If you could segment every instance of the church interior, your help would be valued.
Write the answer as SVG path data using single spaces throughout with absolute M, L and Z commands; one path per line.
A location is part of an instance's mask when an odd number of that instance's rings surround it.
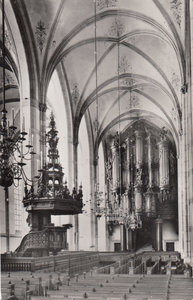
M 193 105 L 192 97 L 193 11 L 192 0 L 1 0 L 0 29 L 0 211 L 1 257 L 1 295 L 4 300 L 67 299 L 139 299 L 181 299 L 191 300 L 193 296 Z

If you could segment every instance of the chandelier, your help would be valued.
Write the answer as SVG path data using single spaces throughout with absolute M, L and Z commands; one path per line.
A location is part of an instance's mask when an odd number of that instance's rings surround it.
M 0 120 L 0 186 L 4 187 L 5 197 L 5 225 L 6 247 L 6 251 L 9 252 L 10 250 L 10 228 L 9 224 L 10 220 L 9 213 L 9 187 L 13 185 L 18 186 L 19 184 L 19 180 L 23 179 L 26 185 L 31 185 L 39 180 L 40 176 L 37 176 L 32 180 L 28 178 L 24 170 L 27 160 L 31 160 L 35 153 L 29 136 L 28 144 L 26 141 L 27 132 L 25 130 L 25 120 L 23 116 L 22 130 L 21 131 L 15 126 L 14 113 L 14 109 L 12 109 L 12 116 L 11 125 L 8 119 L 8 112 L 6 108 L 6 98 L 5 93 L 6 89 L 5 84 L 5 69 L 9 67 L 6 62 L 5 33 L 5 9 L 4 0 L 2 0 L 2 52 L 1 50 L 2 56 L 1 64 L 2 70 L 2 106 Z
M 5 71 L 6 67 L 5 46 L 5 19 L 4 0 L 2 0 L 2 68 L 3 79 L 2 86 L 2 91 L 3 97 L 1 114 L 0 129 L 0 163 L 1 167 L 0 172 L 0 185 L 6 189 L 12 185 L 12 184 L 16 184 L 15 180 L 20 180 L 22 179 L 26 182 L 31 181 L 26 175 L 23 168 L 26 164 L 26 161 L 31 159 L 31 155 L 34 155 L 35 153 L 29 139 L 26 145 L 26 137 L 27 133 L 25 131 L 25 120 L 23 116 L 22 131 L 19 131 L 15 125 L 14 120 L 14 109 L 12 109 L 12 117 L 11 124 L 9 124 L 8 117 L 8 112 L 6 108 L 5 85 Z
M 17 128 L 14 124 L 14 118 L 11 126 L 10 127 L 7 121 L 7 112 L 4 105 L 2 112 L 2 115 L 0 127 L 0 162 L 1 166 L 0 175 L 0 185 L 6 188 L 10 187 L 13 184 L 15 184 L 15 180 L 19 180 L 23 179 L 26 182 L 31 181 L 27 176 L 25 172 L 23 167 L 26 165 L 26 161 L 32 159 L 29 157 L 35 154 L 33 147 L 29 141 L 25 146 L 26 137 L 27 133 L 25 131 L 24 126 L 22 132 L 17 132 Z M 37 180 L 39 177 L 37 175 Z M 16 156 L 17 153 L 17 158 Z
M 130 230 L 141 229 L 142 227 L 142 222 L 140 216 L 133 211 L 130 213 L 126 213 L 125 215 L 121 216 L 119 223 L 119 224 L 123 224 L 124 225 L 126 229 L 132 229 Z
M 103 192 L 99 190 L 99 182 L 96 186 L 95 191 L 95 201 L 96 203 L 95 214 L 97 218 L 101 218 L 101 217 L 106 215 L 106 207 L 103 205 L 105 200 L 103 197 Z

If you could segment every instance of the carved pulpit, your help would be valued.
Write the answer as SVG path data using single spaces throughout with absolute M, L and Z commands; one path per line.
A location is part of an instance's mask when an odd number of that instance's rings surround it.
M 51 215 L 73 215 L 82 213 L 82 206 L 83 208 L 82 200 L 83 196 L 82 191 L 82 186 L 80 186 L 78 192 L 74 187 L 71 194 L 68 188 L 67 182 L 63 183 L 63 178 L 64 174 L 62 170 L 62 166 L 59 162 L 59 155 L 57 147 L 59 140 L 53 113 L 52 112 L 50 119 L 50 123 L 49 125 L 50 129 L 47 134 L 47 141 L 49 146 L 48 151 L 48 162 L 43 166 L 41 179 L 36 192 L 35 193 L 33 185 L 29 190 L 26 184 L 25 189 L 25 193 L 23 201 L 23 204 L 28 214 L 27 222 L 30 227 L 30 231 L 23 239 L 16 251 L 17 254 L 23 256 L 39 256 L 48 255 L 49 252 L 56 253 L 62 249 L 67 249 L 67 229 L 73 226 L 70 224 L 66 224 L 62 226 L 55 226 L 51 222 Z

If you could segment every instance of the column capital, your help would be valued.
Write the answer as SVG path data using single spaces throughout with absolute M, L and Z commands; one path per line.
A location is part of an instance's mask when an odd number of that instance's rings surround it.
M 42 112 L 46 112 L 47 109 L 47 105 L 45 103 L 41 103 L 40 101 L 39 106 L 39 110 Z
M 163 223 L 163 219 L 162 218 L 158 216 L 158 218 L 156 218 L 154 222 L 156 223 L 154 224 L 162 224 Z
M 162 128 L 160 132 L 160 142 L 166 142 L 167 141 L 168 143 L 168 139 L 167 135 L 168 131 L 165 126 L 163 127 Z
M 143 129 L 137 129 L 134 131 L 136 138 L 139 137 L 143 137 L 144 133 L 142 130 Z
M 166 137 L 166 139 L 161 139 L 157 144 L 159 147 L 160 152 L 162 149 L 167 149 L 168 148 L 169 150 L 169 141 Z

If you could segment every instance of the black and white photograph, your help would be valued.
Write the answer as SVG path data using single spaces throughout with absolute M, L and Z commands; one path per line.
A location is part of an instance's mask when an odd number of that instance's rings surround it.
M 193 0 L 0 0 L 0 209 L 1 265 L 0 280 L 1 300 L 81 300 L 193 300 Z

